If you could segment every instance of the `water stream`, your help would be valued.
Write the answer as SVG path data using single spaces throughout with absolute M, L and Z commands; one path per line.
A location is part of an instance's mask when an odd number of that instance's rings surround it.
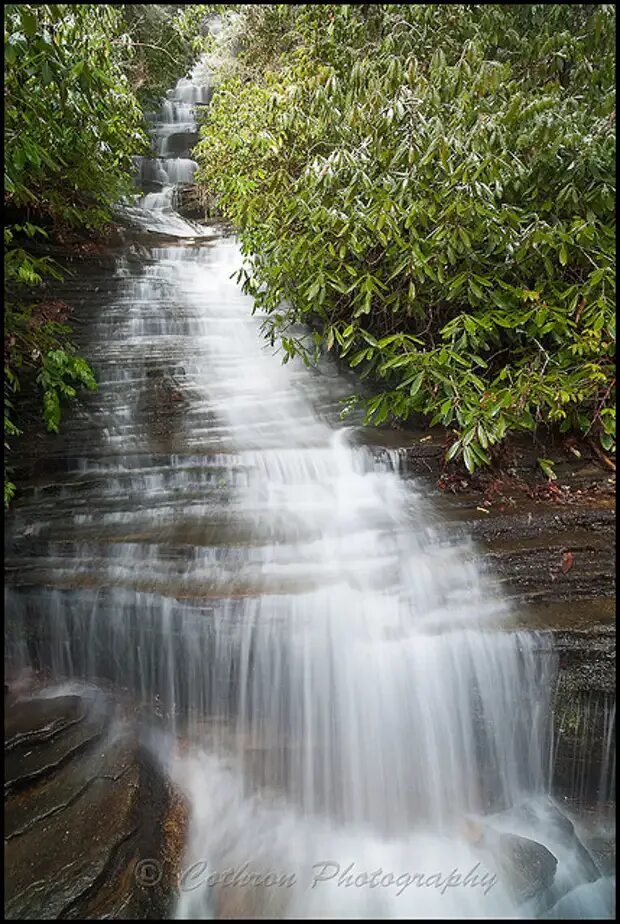
M 192 104 L 207 101 L 207 90 L 189 80 L 170 93 L 153 128 L 159 159 L 146 169 L 162 188 L 147 194 L 131 212 L 143 224 L 179 239 L 151 247 L 149 260 L 120 259 L 115 278 L 93 280 L 85 333 L 101 389 L 65 427 L 60 474 L 37 484 L 16 505 L 10 531 L 7 654 L 12 669 L 34 665 L 56 679 L 77 677 L 122 688 L 161 719 L 159 745 L 169 771 L 188 795 L 192 817 L 176 916 L 401 917 L 585 916 L 611 913 L 610 882 L 593 869 L 549 794 L 549 721 L 556 660 L 545 634 L 511 631 L 508 606 L 466 539 L 447 538 L 421 484 L 403 481 L 389 452 L 378 458 L 337 420 L 338 399 L 350 386 L 329 363 L 319 371 L 281 362 L 261 337 L 251 303 L 231 278 L 241 262 L 235 239 L 193 226 L 174 212 L 174 184 L 192 181 L 194 166 L 173 137 L 196 132 Z M 546 845 L 558 862 L 552 884 L 529 892 L 515 871 L 516 835 Z M 217 881 L 226 869 L 242 878 Z M 252 872 L 275 879 L 246 882 Z M 184 742 L 182 752 L 169 747 L 174 737 Z

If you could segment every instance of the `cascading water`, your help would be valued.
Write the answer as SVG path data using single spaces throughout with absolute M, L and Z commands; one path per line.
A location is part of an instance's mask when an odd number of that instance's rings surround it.
M 235 241 L 224 237 L 214 242 L 155 247 L 146 266 L 125 261 L 88 320 L 88 347 L 101 384 L 84 417 L 65 427 L 64 475 L 31 491 L 16 505 L 8 541 L 7 653 L 10 670 L 32 665 L 56 678 L 77 677 L 120 686 L 163 718 L 163 727 L 185 741 L 186 749 L 167 758 L 169 770 L 188 795 L 192 817 L 176 916 L 403 917 L 583 916 L 613 913 L 609 886 L 548 794 L 549 704 L 556 664 L 547 636 L 510 630 L 510 611 L 466 541 L 448 541 L 418 486 L 402 481 L 389 454 L 380 461 L 334 420 L 335 400 L 350 387 L 328 367 L 322 375 L 293 362 L 284 367 L 262 341 L 251 303 L 230 278 L 241 260 Z M 141 210 L 163 209 L 178 230 L 165 184 L 188 180 L 190 159 L 169 159 L 171 126 L 194 124 L 188 107 L 207 98 L 207 89 L 182 81 L 164 104 L 155 128 L 164 190 L 144 197 Z M 551 865 L 550 879 L 530 888 L 544 864 Z
M 188 157 L 177 156 L 194 145 L 197 138 L 196 105 L 207 105 L 210 97 L 210 87 L 206 85 L 198 85 L 183 77 L 162 103 L 158 119 L 152 123 L 151 128 L 157 159 L 142 160 L 140 165 L 145 178 L 161 185 L 161 191 L 147 193 L 139 203 L 144 209 L 166 209 L 172 211 L 176 186 L 183 184 L 192 185 L 197 163 Z M 144 170 L 147 163 L 151 170 Z
M 180 79 L 175 88 L 169 91 L 158 112 L 147 114 L 153 146 L 153 157 L 135 157 L 136 178 L 140 186 L 148 188 L 144 195 L 139 197 L 135 209 L 125 209 L 138 223 L 150 230 L 181 237 L 207 235 L 204 228 L 181 218 L 175 210 L 179 188 L 192 185 L 198 165 L 188 154 L 198 139 L 197 108 L 208 104 L 213 92 L 209 82 L 199 82 L 193 77 Z

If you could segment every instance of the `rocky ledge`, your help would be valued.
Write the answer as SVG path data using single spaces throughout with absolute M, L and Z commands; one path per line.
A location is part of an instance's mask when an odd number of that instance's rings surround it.
M 615 764 L 615 462 L 591 444 L 572 440 L 546 442 L 544 449 L 525 439 L 511 441 L 504 458 L 491 470 L 472 476 L 453 465 L 445 466 L 441 460 L 449 434 L 436 428 L 430 431 L 367 430 L 358 437 L 376 453 L 391 453 L 405 478 L 411 477 L 424 481 L 449 531 L 473 538 L 477 554 L 511 602 L 514 617 L 510 625 L 552 634 L 558 658 L 558 674 L 554 700 L 553 789 L 555 796 L 578 807 L 613 803 Z M 556 481 L 545 479 L 536 461 L 541 454 L 555 462 Z
M 5 916 L 9 919 L 141 919 L 170 917 L 179 848 L 179 825 L 183 825 L 183 811 L 171 786 L 137 736 L 132 720 L 122 716 L 105 693 L 87 689 L 76 693 L 45 693 L 22 698 L 5 691 Z M 156 882 L 150 884 L 144 858 L 155 860 Z

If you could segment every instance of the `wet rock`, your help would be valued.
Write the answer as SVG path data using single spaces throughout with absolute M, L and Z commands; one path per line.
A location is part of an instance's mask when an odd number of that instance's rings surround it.
M 162 840 L 163 880 L 167 882 L 174 893 L 178 894 L 179 885 L 183 871 L 182 862 L 186 844 L 189 824 L 190 808 L 187 799 L 167 781 L 167 806 L 164 819 L 162 823 Z
M 602 875 L 611 877 L 615 876 L 616 868 L 616 864 L 615 833 L 610 832 L 606 835 L 596 835 L 585 838 L 588 851 L 592 854 Z
M 126 259 L 131 262 L 141 265 L 149 262 L 151 258 L 151 251 L 144 245 L 137 241 L 133 241 L 126 249 Z
M 461 836 L 484 853 L 489 854 L 489 859 L 497 871 L 497 876 L 519 904 L 541 895 L 552 885 L 557 867 L 557 859 L 544 845 L 533 839 L 510 833 L 497 831 L 480 820 L 467 817 L 462 820 L 459 830 Z M 526 805 L 523 809 L 524 815 L 530 811 Z M 531 820 L 529 813 L 526 820 Z
M 174 405 L 181 401 L 186 403 L 179 381 L 171 372 L 159 369 L 151 369 L 147 371 L 148 391 L 142 406 L 146 412 L 157 413 L 163 410 L 167 412 L 172 410 Z
M 523 903 L 543 893 L 553 884 L 558 859 L 542 844 L 532 839 L 506 833 L 499 833 L 487 827 L 479 843 L 482 848 L 491 853 L 500 878 L 519 904 Z
M 101 708 L 91 710 L 91 714 L 84 713 L 75 717 L 72 708 L 64 721 L 59 721 L 57 729 L 45 724 L 39 731 L 32 731 L 22 736 L 7 749 L 5 761 L 5 790 L 20 788 L 50 774 L 78 755 L 101 736 L 109 719 Z
M 534 833 L 545 834 L 562 843 L 572 850 L 579 861 L 581 875 L 588 881 L 594 881 L 599 878 L 601 874 L 600 870 L 578 835 L 572 820 L 549 798 L 542 808 L 538 807 L 538 812 L 531 804 L 525 804 L 515 811 L 515 815 L 525 821 Z
M 545 919 L 571 920 L 594 919 L 606 919 L 610 917 L 610 911 L 614 906 L 615 881 L 612 877 L 591 883 L 580 884 L 565 895 L 544 915 Z
M 123 776 L 117 779 L 97 779 L 68 807 L 41 821 L 29 830 L 9 841 L 6 853 L 10 874 L 7 886 L 6 908 L 7 916 L 23 918 L 56 918 L 89 890 L 94 889 L 105 874 L 107 864 L 134 833 L 130 809 L 138 787 L 138 769 L 135 765 Z
M 615 788 L 615 695 L 606 689 L 613 671 L 603 657 L 598 663 L 593 656 L 594 649 L 576 664 L 561 670 L 554 706 L 553 793 L 561 800 L 566 800 L 570 803 L 603 804 L 613 801 Z
M 164 141 L 166 146 L 164 157 L 182 158 L 187 157 L 188 153 L 198 142 L 198 132 L 194 131 L 182 131 L 168 134 Z
M 70 696 L 59 696 L 51 698 L 22 701 L 12 698 L 5 700 L 5 749 L 9 749 L 24 742 L 35 734 L 39 740 L 60 730 L 80 719 L 84 713 L 84 703 L 81 697 L 72 695 Z M 7 683 L 4 692 L 10 696 L 10 688 Z
M 5 803 L 5 915 L 10 919 L 91 918 L 135 919 L 170 916 L 173 895 L 173 859 L 180 851 L 179 841 L 170 838 L 165 824 L 173 803 L 171 789 L 147 751 L 139 744 L 135 728 L 126 720 L 120 720 L 110 697 L 86 693 L 82 696 L 37 696 L 27 700 L 12 700 L 5 706 L 10 734 L 7 755 L 9 759 L 8 788 Z M 149 888 L 141 884 L 138 864 L 145 859 L 153 859 L 162 875 Z
M 99 746 L 90 748 L 79 760 L 72 760 L 51 776 L 30 787 L 25 794 L 17 794 L 6 803 L 5 810 L 5 838 L 11 838 L 24 833 L 55 814 L 69 808 L 76 801 L 81 798 L 96 781 L 117 781 L 130 770 L 134 760 L 134 748 L 126 733 L 115 733 L 111 731 L 107 739 L 101 742 Z
M 554 631 L 555 648 L 559 656 L 560 683 L 558 692 L 564 701 L 569 696 L 576 701 L 580 695 L 591 693 L 614 695 L 615 691 L 615 632 L 613 627 L 604 627 L 596 625 L 594 619 L 590 631 Z
M 464 529 L 478 541 L 482 557 L 504 594 L 514 601 L 514 617 L 510 625 L 551 634 L 557 659 L 557 682 L 552 705 L 554 728 L 553 773 L 552 792 L 557 798 L 593 802 L 613 799 L 615 662 L 615 511 L 610 507 L 597 506 L 591 497 L 589 506 L 548 506 L 518 497 L 513 508 L 500 513 L 495 503 L 488 515 L 476 518 L 475 508 L 466 508 L 460 498 L 445 498 L 443 504 L 456 532 Z

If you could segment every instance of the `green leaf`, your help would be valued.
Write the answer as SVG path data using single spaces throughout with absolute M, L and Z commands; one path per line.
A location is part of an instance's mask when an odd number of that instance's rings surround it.
M 542 458 L 538 458 L 537 462 L 543 472 L 549 480 L 557 480 L 557 476 L 554 470 L 554 465 L 555 463 L 551 460 Z
M 37 28 L 37 21 L 34 15 L 28 9 L 22 9 L 20 12 L 21 21 L 23 30 L 28 38 L 32 38 L 36 34 Z
M 600 442 L 603 448 L 607 451 L 615 451 L 615 441 L 614 437 L 610 434 L 603 432 L 600 435 Z
M 419 392 L 421 387 L 424 380 L 425 374 L 424 372 L 419 372 L 421 373 L 417 374 L 412 383 L 410 389 L 410 396 L 413 397 Z
M 42 66 L 41 77 L 43 86 L 46 86 L 53 82 L 54 78 L 54 75 L 48 63 L 45 61 Z
M 472 451 L 471 446 L 463 446 L 463 456 L 464 460 L 467 470 L 472 474 L 476 467 L 475 457 Z
M 445 456 L 446 461 L 450 461 L 455 458 L 458 453 L 462 447 L 460 440 L 455 440 L 450 447 L 446 453 Z
M 364 349 L 355 354 L 350 358 L 349 363 L 350 367 L 354 367 L 358 365 L 363 361 L 366 356 L 367 351 Z

